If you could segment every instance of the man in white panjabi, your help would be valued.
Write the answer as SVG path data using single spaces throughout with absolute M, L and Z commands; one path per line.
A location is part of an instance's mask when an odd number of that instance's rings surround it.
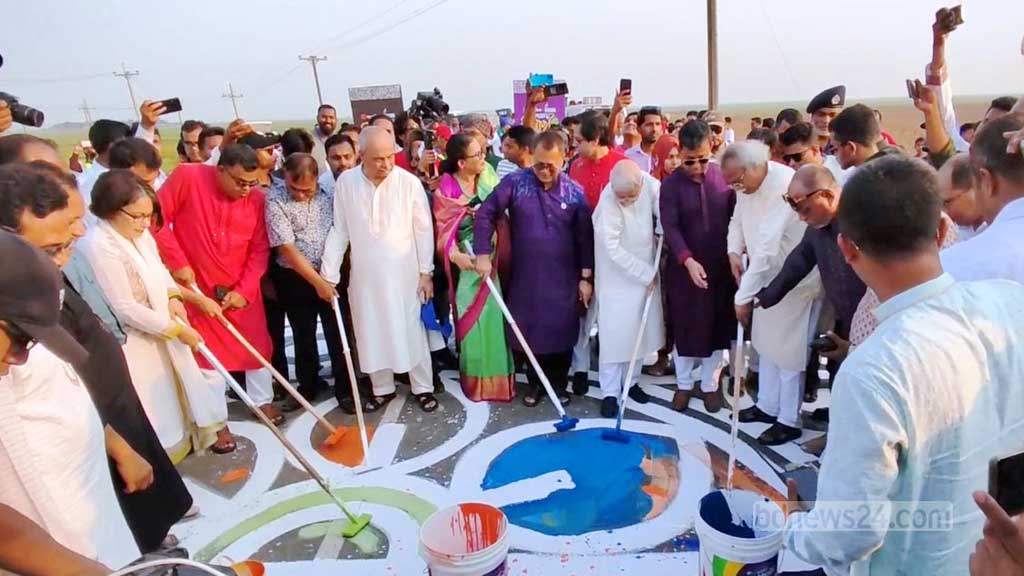
M 735 298 L 737 318 L 749 327 L 753 315 L 751 341 L 759 356 L 759 391 L 757 405 L 741 411 L 740 420 L 744 422 L 761 422 L 772 424 L 757 440 L 764 445 L 779 445 L 799 438 L 801 434 L 800 408 L 803 396 L 804 374 L 809 352 L 808 343 L 816 326 L 822 300 L 820 276 L 816 268 L 776 306 L 751 310 L 756 293 L 771 282 L 781 269 L 787 256 L 800 242 L 806 229 L 798 214 L 788 206 L 783 197 L 794 174 L 791 168 L 770 161 L 769 149 L 758 141 L 746 141 L 733 144 L 723 156 L 722 169 L 726 182 L 737 191 L 737 204 L 728 230 L 728 251 L 734 275 L 739 276 L 741 256 L 749 255 L 749 267 L 742 275 Z
M 647 401 L 638 384 L 642 359 L 660 348 L 664 341 L 664 329 L 660 283 L 655 280 L 657 271 L 655 260 L 657 228 L 660 181 L 642 171 L 634 162 L 618 162 L 611 172 L 609 184 L 604 188 L 593 216 L 595 240 L 595 292 L 597 299 L 598 324 L 607 328 L 602 334 L 599 362 L 599 380 L 603 397 L 601 415 L 608 418 L 614 417 L 618 408 L 618 402 L 632 356 L 646 298 L 651 295 L 651 305 L 632 377 L 633 385 L 628 395 L 641 404 Z
M 227 427 L 226 383 L 216 371 L 201 370 L 189 347 L 201 341 L 198 332 L 189 326 L 182 300 L 187 298 L 198 306 L 201 296 L 178 287 L 160 258 L 156 243 L 149 231 L 154 209 L 152 200 L 127 170 L 112 170 L 99 179 L 93 193 L 92 212 L 99 220 L 89 231 L 80 246 L 114 312 L 126 330 L 127 340 L 123 348 L 133 382 L 146 413 L 172 462 L 179 463 L 193 450 L 200 453 L 212 446 L 219 453 L 218 434 L 225 436 L 220 445 L 232 443 Z
M 427 199 L 420 181 L 408 171 L 394 169 L 394 137 L 382 128 L 369 127 L 360 134 L 359 150 L 362 161 L 361 167 L 344 172 L 337 180 L 334 204 L 334 224 L 328 235 L 320 273 L 329 283 L 338 284 L 344 252 L 351 245 L 351 277 L 349 293 L 361 369 L 370 375 L 376 402 L 382 404 L 395 397 L 395 373 L 408 373 L 414 397 L 424 411 L 431 412 L 439 406 L 433 395 L 432 369 L 426 331 L 421 319 L 421 307 L 433 294 L 433 226 Z

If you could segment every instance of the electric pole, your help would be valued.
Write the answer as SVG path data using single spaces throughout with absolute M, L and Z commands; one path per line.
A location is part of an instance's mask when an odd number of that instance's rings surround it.
M 308 61 L 312 66 L 316 89 L 319 105 L 323 105 L 323 101 L 318 74 L 317 63 L 328 60 L 326 56 L 320 56 L 312 55 L 305 57 L 299 55 L 299 60 Z
M 139 108 L 136 101 L 131 81 L 132 78 L 140 75 L 139 70 L 128 71 L 123 62 L 122 63 L 122 72 L 114 72 L 113 74 L 117 77 L 121 77 L 125 79 L 128 89 L 132 104 L 132 107 L 137 119 L 139 119 Z
M 90 107 L 84 98 L 82 104 L 78 109 L 82 112 L 86 123 L 91 125 L 92 123 L 91 111 L 95 110 L 95 107 Z
M 713 110 L 717 109 L 719 104 L 718 85 L 718 61 L 717 38 L 717 11 L 716 0 L 707 0 L 707 30 L 708 52 L 708 109 Z
M 231 83 L 229 83 L 229 91 L 221 96 L 230 99 L 232 104 L 235 116 L 236 119 L 240 118 L 236 101 L 244 97 L 244 95 L 240 93 L 235 93 L 235 92 Z

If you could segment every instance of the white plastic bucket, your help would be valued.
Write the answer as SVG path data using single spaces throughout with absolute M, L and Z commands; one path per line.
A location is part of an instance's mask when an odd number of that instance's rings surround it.
M 701 576 L 735 576 L 742 573 L 746 576 L 777 576 L 779 556 L 783 543 L 783 533 L 780 526 L 772 524 L 763 527 L 755 523 L 755 505 L 763 515 L 766 511 L 772 519 L 783 518 L 782 511 L 777 504 L 760 495 L 748 491 L 734 490 L 729 493 L 722 491 L 713 492 L 703 498 L 695 522 L 696 531 L 700 542 L 700 562 Z M 734 514 L 743 522 L 754 530 L 754 538 L 743 538 L 724 533 L 711 525 L 704 515 L 706 499 L 719 492 L 724 495 Z
M 419 555 L 426 561 L 430 576 L 505 576 L 507 572 L 506 562 L 509 546 L 507 538 L 508 530 L 508 520 L 501 510 L 487 504 L 477 503 L 464 503 L 436 512 L 425 521 L 420 530 Z

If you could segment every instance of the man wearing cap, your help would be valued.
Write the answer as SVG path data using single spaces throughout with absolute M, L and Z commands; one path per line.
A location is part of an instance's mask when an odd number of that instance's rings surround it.
M 811 122 L 814 126 L 820 150 L 829 156 L 835 152 L 830 142 L 831 135 L 829 124 L 844 109 L 846 88 L 843 84 L 826 89 L 812 98 L 807 107 L 806 112 L 811 115 Z
M 35 522 L 62 545 L 87 558 L 118 569 L 141 555 L 119 506 L 106 461 L 106 434 L 98 413 L 74 366 L 83 365 L 88 353 L 58 325 L 62 285 L 58 271 L 44 253 L 7 232 L 0 232 L 0 261 L 19 264 L 0 276 L 0 345 L 6 349 L 0 364 L 0 408 L 5 416 L 0 421 L 0 502 Z
M 165 223 L 155 234 L 162 258 L 174 277 L 184 289 L 197 289 L 208 298 L 215 298 L 217 305 L 198 308 L 188 304 L 189 322 L 200 332 L 206 344 L 223 365 L 231 371 L 244 372 L 248 393 L 267 416 L 276 423 L 283 421 L 283 416 L 272 403 L 273 396 L 270 373 L 224 326 L 218 318 L 222 315 L 266 358 L 271 357 L 272 345 L 267 328 L 260 280 L 267 270 L 270 252 L 265 220 L 265 195 L 258 187 L 259 163 L 256 152 L 248 146 L 235 143 L 223 149 L 216 167 L 192 164 L 179 166 L 157 194 Z M 202 367 L 211 368 L 202 357 L 198 359 Z

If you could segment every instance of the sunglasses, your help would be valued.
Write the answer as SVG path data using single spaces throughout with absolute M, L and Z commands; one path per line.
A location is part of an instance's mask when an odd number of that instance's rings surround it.
M 801 204 L 815 195 L 820 192 L 826 191 L 828 189 L 817 189 L 797 200 L 794 200 L 788 193 L 783 196 L 784 199 L 789 205 L 792 209 L 797 210 Z
M 0 327 L 8 336 L 10 340 L 10 345 L 8 350 L 3 358 L 3 362 L 9 365 L 22 365 L 26 363 L 31 349 L 36 345 L 37 341 L 14 324 L 8 321 L 0 320 Z
M 802 162 L 810 147 L 799 152 L 791 154 L 786 154 L 782 156 L 783 162 L 786 164 L 797 163 Z
M 683 160 L 683 165 L 691 167 L 698 163 L 703 166 L 707 165 L 710 161 L 710 157 L 708 156 L 694 159 L 687 159 Z

